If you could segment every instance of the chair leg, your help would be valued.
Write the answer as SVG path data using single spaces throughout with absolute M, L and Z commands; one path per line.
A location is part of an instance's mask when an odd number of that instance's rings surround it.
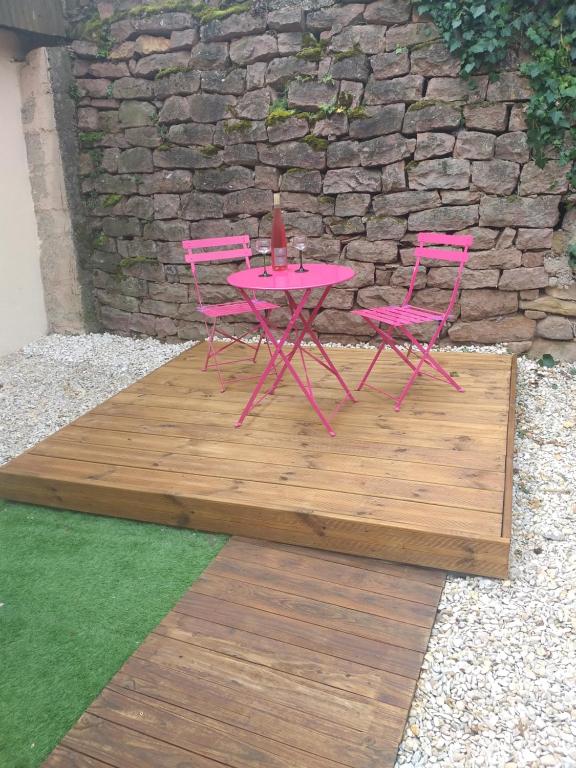
M 374 356 L 363 377 L 360 382 L 356 388 L 357 392 L 358 391 L 362 390 L 366 383 L 372 371 L 383 351 L 386 346 L 386 342 L 384 339 L 380 344 Z

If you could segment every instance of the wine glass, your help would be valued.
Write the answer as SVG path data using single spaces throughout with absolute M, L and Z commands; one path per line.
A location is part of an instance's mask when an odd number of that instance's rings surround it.
M 299 254 L 299 260 L 300 264 L 299 268 L 294 271 L 300 273 L 310 271 L 303 266 L 303 253 L 307 246 L 307 238 L 303 235 L 296 235 L 293 239 L 293 243 L 294 247 L 298 250 Z
M 267 263 L 266 256 L 270 251 L 270 239 L 266 238 L 261 238 L 256 240 L 256 248 L 257 252 L 263 256 L 263 263 L 264 269 L 259 276 L 264 277 L 269 277 L 271 276 L 267 269 Z

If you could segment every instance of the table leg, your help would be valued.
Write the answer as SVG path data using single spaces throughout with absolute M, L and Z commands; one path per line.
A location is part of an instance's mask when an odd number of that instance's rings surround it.
M 281 371 L 276 376 L 274 386 L 276 386 L 288 370 L 310 403 L 330 435 L 334 436 L 335 432 L 317 404 L 312 394 L 304 384 L 291 362 L 293 355 L 287 355 L 283 352 L 283 348 L 292 331 L 298 321 L 311 293 L 311 289 L 307 289 L 298 303 L 294 307 L 292 316 L 280 339 L 275 338 L 263 314 L 257 309 L 248 293 L 244 289 L 239 289 L 244 299 L 249 305 L 264 332 L 274 347 L 274 352 L 259 379 L 255 388 L 235 425 L 239 428 L 254 406 L 256 400 L 278 357 L 282 359 L 283 365 Z

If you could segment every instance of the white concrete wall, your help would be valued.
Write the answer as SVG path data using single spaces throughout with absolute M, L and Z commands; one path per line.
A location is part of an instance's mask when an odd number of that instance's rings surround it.
M 40 265 L 40 246 L 30 181 L 26 147 L 22 122 L 22 104 L 20 86 L 20 71 L 23 65 L 13 60 L 20 57 L 17 37 L 12 33 L 0 30 L 0 355 L 13 351 L 46 333 L 48 327 Z

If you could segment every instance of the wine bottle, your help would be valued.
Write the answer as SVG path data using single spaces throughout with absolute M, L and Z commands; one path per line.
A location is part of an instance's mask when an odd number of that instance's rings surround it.
M 282 270 L 286 270 L 288 265 L 287 252 L 287 241 L 284 223 L 280 206 L 280 194 L 275 192 L 273 202 L 272 221 L 271 244 L 271 259 L 272 269 L 277 271 Z

